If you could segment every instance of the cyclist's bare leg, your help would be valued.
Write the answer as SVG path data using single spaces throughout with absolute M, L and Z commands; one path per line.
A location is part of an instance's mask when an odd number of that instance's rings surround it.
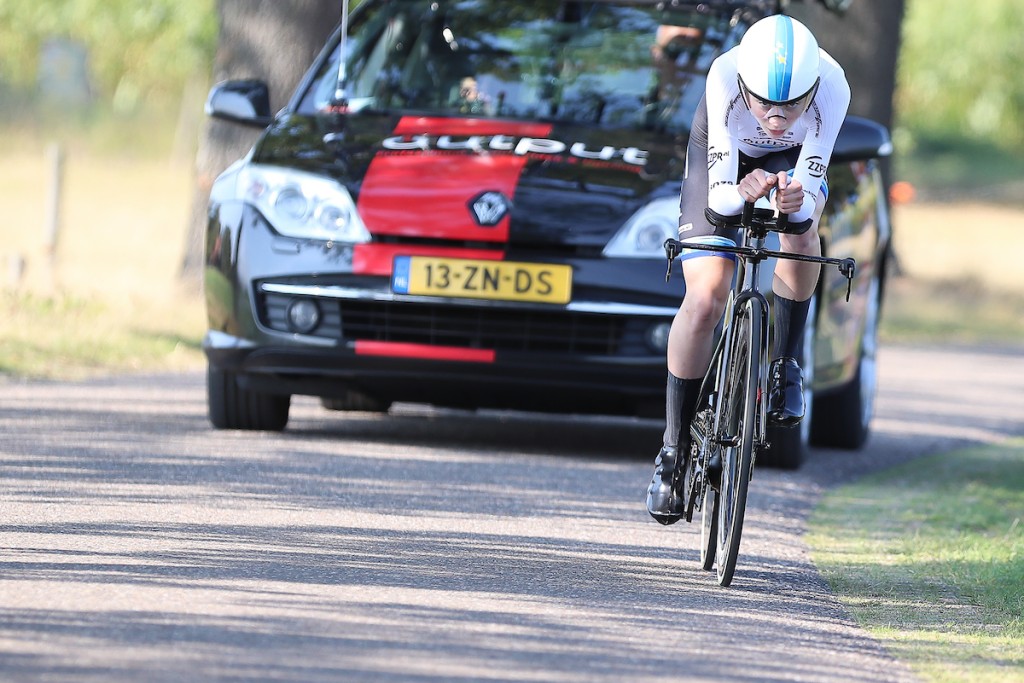
M 776 266 L 773 288 L 775 294 L 797 302 L 809 300 L 813 294 L 820 274 L 820 265 L 815 263 L 806 263 L 797 261 L 779 260 Z M 801 235 L 779 234 L 781 251 L 814 256 L 821 256 L 821 245 L 817 229 L 824 207 L 824 199 L 820 196 L 810 229 Z
M 670 334 L 667 358 L 669 370 L 666 389 L 666 426 L 662 448 L 656 459 L 654 475 L 648 490 L 647 507 L 653 518 L 663 524 L 672 524 L 683 515 L 684 493 L 681 489 L 683 468 L 689 447 L 689 426 L 694 414 L 702 380 L 710 361 L 715 326 L 720 318 L 729 292 L 733 268 L 732 260 L 714 256 L 691 258 L 683 262 L 686 291 L 683 302 L 674 319 Z
M 672 323 L 669 337 L 667 357 L 669 371 L 676 377 L 684 379 L 696 379 L 703 378 L 711 358 L 714 330 L 721 317 L 729 293 L 734 267 L 733 260 L 714 256 L 691 258 L 682 263 L 687 293 Z

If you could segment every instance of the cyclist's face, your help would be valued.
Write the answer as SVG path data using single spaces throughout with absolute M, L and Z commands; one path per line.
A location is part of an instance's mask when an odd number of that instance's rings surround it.
M 753 116 L 758 119 L 762 127 L 766 132 L 774 137 L 780 137 L 795 124 L 796 120 L 805 112 L 812 102 L 816 94 L 818 86 L 818 79 L 805 94 L 797 98 L 783 102 L 775 102 L 761 98 L 748 89 L 741 76 L 737 75 L 738 86 L 746 104 Z
M 763 129 L 774 137 L 778 137 L 785 133 L 796 121 L 805 110 L 809 102 L 810 95 L 787 103 L 778 104 L 763 100 L 748 91 L 746 95 L 746 101 L 751 112 L 759 121 Z

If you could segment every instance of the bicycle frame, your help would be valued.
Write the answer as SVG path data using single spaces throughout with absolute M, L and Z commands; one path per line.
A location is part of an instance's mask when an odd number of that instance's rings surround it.
M 759 350 L 760 356 L 759 371 L 757 380 L 758 396 L 766 397 L 768 392 L 769 326 L 770 307 L 766 298 L 761 292 L 758 285 L 762 258 L 747 258 L 742 256 L 738 259 L 742 264 L 742 273 L 738 268 L 734 281 L 734 285 L 726 306 L 726 313 L 724 317 L 722 341 L 724 345 L 717 358 L 716 379 L 714 388 L 715 394 L 719 395 L 727 380 L 725 373 L 733 346 L 733 338 L 735 331 L 732 322 L 736 309 L 748 301 L 753 301 L 761 310 L 760 337 L 763 341 Z M 762 401 L 758 401 L 755 437 L 755 444 L 757 451 L 767 447 L 767 412 Z M 723 412 L 716 411 L 713 432 L 721 441 L 720 446 L 732 445 L 738 435 L 722 433 L 723 426 L 719 423 Z M 763 249 L 764 238 L 753 237 L 753 249 Z M 745 247 L 748 240 L 744 239 Z
M 712 354 L 712 362 L 702 384 L 700 395 L 710 397 L 714 402 L 726 383 L 725 370 L 728 365 L 728 357 L 731 352 L 734 332 L 732 321 L 736 308 L 748 300 L 755 300 L 762 311 L 761 338 L 767 339 L 770 308 L 767 300 L 756 285 L 759 274 L 759 261 L 744 262 L 744 272 L 736 278 L 725 307 L 722 325 L 723 332 L 719 336 Z M 759 395 L 767 395 L 767 375 L 764 370 L 768 362 L 768 344 L 763 344 L 760 350 L 761 360 L 758 381 Z M 722 436 L 721 413 L 715 410 L 715 418 L 709 433 L 719 440 L 718 445 L 730 445 L 735 435 Z M 767 420 L 765 411 L 759 409 L 756 437 L 759 448 L 766 447 Z M 698 444 L 701 452 L 705 451 L 707 444 L 704 434 L 691 426 L 691 436 Z M 709 388 L 708 381 L 713 381 L 713 385 Z M 702 404 L 701 408 L 710 407 Z

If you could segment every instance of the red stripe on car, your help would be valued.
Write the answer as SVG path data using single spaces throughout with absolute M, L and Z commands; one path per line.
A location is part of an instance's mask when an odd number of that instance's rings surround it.
M 495 351 L 484 349 L 430 345 L 410 343 L 367 341 L 355 341 L 355 353 L 361 355 L 399 357 L 470 362 L 492 363 L 495 359 Z
M 498 121 L 487 119 L 468 119 L 437 117 L 419 117 L 410 116 L 401 118 L 395 128 L 394 134 L 399 135 L 431 134 L 438 135 L 466 136 L 479 135 L 484 136 L 505 135 L 521 137 L 547 137 L 553 128 L 551 124 L 532 122 Z

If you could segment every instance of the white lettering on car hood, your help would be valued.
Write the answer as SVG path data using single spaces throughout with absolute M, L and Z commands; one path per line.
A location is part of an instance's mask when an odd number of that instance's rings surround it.
M 382 145 L 384 149 L 396 151 L 465 151 L 480 153 L 485 151 L 510 153 L 518 156 L 535 155 L 568 155 L 576 158 L 606 161 L 618 160 L 631 165 L 641 167 L 647 165 L 648 151 L 633 147 L 618 148 L 607 146 L 591 150 L 584 142 L 567 143 L 554 139 L 502 135 L 457 137 L 446 135 L 437 136 L 423 134 L 396 136 L 384 139 Z

